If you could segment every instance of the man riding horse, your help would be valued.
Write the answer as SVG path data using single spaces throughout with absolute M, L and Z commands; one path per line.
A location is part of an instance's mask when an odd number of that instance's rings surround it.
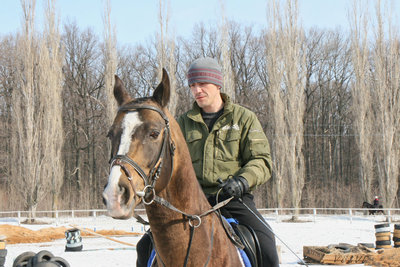
M 195 60 L 190 66 L 188 72 L 188 83 L 195 101 L 193 108 L 178 118 L 178 121 L 189 149 L 190 155 L 197 178 L 208 200 L 212 206 L 231 197 L 235 197 L 220 210 L 225 217 L 235 218 L 241 224 L 249 226 L 254 230 L 258 238 L 262 253 L 262 266 L 279 266 L 279 261 L 277 253 L 274 234 L 264 224 L 268 225 L 256 208 L 251 190 L 264 183 L 270 178 L 272 165 L 268 140 L 255 114 L 249 110 L 232 102 L 228 96 L 220 91 L 223 85 L 223 78 L 220 65 L 214 59 L 206 57 Z M 150 241 L 150 235 L 145 235 L 138 244 L 138 259 L 137 266 L 146 266 L 147 258 L 140 254 Z M 222 188 L 222 193 L 217 199 L 217 192 Z M 254 212 L 261 220 L 254 219 Z
M 374 215 L 376 213 L 380 213 L 384 214 L 383 207 L 380 203 L 379 198 L 378 196 L 375 196 L 373 203 L 374 204 L 371 204 L 367 202 L 363 202 L 362 208 L 363 207 L 368 209 L 369 215 Z
M 241 259 L 242 251 L 238 251 L 238 243 L 234 244 L 224 230 L 221 218 L 216 210 L 227 202 L 230 198 L 213 207 L 209 203 L 196 177 L 187 144 L 178 124 L 167 108 L 170 96 L 170 84 L 167 72 L 163 70 L 162 80 L 151 97 L 132 98 L 119 78 L 115 76 L 114 96 L 118 104 L 118 111 L 108 134 L 111 144 L 110 170 L 107 184 L 103 192 L 103 199 L 109 215 L 116 219 L 128 219 L 135 215 L 135 207 L 142 202 L 145 208 L 152 235 L 156 266 L 182 266 L 186 267 L 209 266 L 242 266 L 245 258 Z M 143 256 L 141 242 L 137 246 L 138 255 Z

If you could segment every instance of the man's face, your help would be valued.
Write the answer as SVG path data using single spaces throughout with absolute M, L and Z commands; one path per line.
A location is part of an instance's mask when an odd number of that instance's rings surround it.
M 199 107 L 203 109 L 204 111 L 209 112 L 215 112 L 211 110 L 220 103 L 220 90 L 219 86 L 216 85 L 211 83 L 204 83 L 200 82 L 202 83 L 194 83 L 190 85 L 190 88 L 193 96 Z

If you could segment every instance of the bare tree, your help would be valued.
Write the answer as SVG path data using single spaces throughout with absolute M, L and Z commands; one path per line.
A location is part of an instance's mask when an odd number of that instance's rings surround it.
M 108 150 L 106 146 L 106 134 L 109 126 L 104 109 L 104 98 L 103 67 L 100 47 L 98 43 L 98 39 L 90 29 L 80 31 L 75 23 L 64 26 L 63 42 L 66 50 L 65 62 L 63 70 L 65 77 L 63 97 L 64 103 L 63 113 L 66 136 L 65 153 L 68 157 L 65 161 L 66 170 L 65 172 L 64 197 L 69 208 L 79 206 L 83 208 L 96 207 L 101 206 L 101 190 L 104 185 L 108 166 L 107 161 L 109 157 Z
M 383 197 L 383 202 L 386 207 L 393 207 L 399 186 L 399 170 L 400 143 L 399 139 L 400 127 L 400 52 L 399 42 L 400 40 L 398 33 L 393 31 L 393 26 L 392 15 L 388 8 L 383 15 L 381 8 L 381 1 L 378 0 L 375 7 L 377 24 L 375 28 L 375 44 L 372 50 L 372 56 L 373 68 L 371 68 L 371 81 L 373 97 L 373 108 L 375 117 L 374 121 L 375 131 L 376 135 L 374 139 L 375 147 L 375 158 L 380 192 Z M 387 24 L 386 30 L 383 24 Z
M 43 38 L 41 44 L 40 59 L 39 63 L 42 68 L 39 79 L 41 94 L 41 101 L 45 107 L 44 112 L 42 135 L 42 140 L 43 152 L 46 160 L 43 163 L 43 168 L 48 171 L 42 175 L 47 175 L 42 178 L 51 180 L 51 185 L 50 190 L 52 197 L 52 209 L 57 211 L 60 189 L 63 182 L 64 167 L 62 154 L 62 150 L 64 142 L 64 132 L 62 120 L 62 87 L 63 78 L 62 69 L 64 54 L 63 48 L 59 46 L 61 37 L 55 11 L 55 0 L 47 1 L 46 12 L 46 25 Z
M 23 29 L 20 37 L 18 41 L 18 54 L 16 59 L 18 71 L 17 86 L 13 91 L 12 100 L 13 109 L 12 120 L 12 150 L 11 150 L 13 165 L 12 164 L 11 175 L 16 178 L 11 180 L 13 188 L 19 193 L 24 202 L 24 206 L 29 209 L 31 219 L 34 215 L 39 200 L 43 197 L 44 192 L 42 187 L 40 162 L 39 153 L 39 132 L 42 113 L 38 101 L 37 89 L 34 78 L 37 68 L 37 48 L 36 35 L 34 27 L 35 1 L 26 1 L 21 3 L 23 11 Z
M 257 72 L 258 64 L 263 61 L 265 49 L 265 42 L 255 35 L 251 27 L 243 27 L 239 24 L 234 22 L 230 22 L 229 35 L 229 43 L 231 70 L 234 87 L 236 102 L 253 109 L 252 110 L 256 113 L 258 117 L 262 116 L 267 112 L 264 100 L 259 97 L 266 93 L 263 85 L 260 81 Z
M 273 162 L 273 168 L 274 190 L 276 203 L 274 204 L 278 207 L 282 207 L 287 184 L 286 179 L 287 175 L 285 166 L 287 164 L 285 155 L 283 152 L 288 143 L 286 131 L 284 124 L 285 117 L 284 119 L 285 106 L 281 97 L 281 84 L 284 74 L 284 70 L 281 66 L 282 55 L 279 49 L 280 44 L 279 27 L 281 27 L 281 18 L 277 13 L 279 6 L 275 0 L 270 3 L 268 18 L 269 18 L 269 30 L 267 34 L 266 57 L 266 67 L 268 78 L 268 86 L 267 88 L 270 111 L 271 121 L 272 134 L 274 138 L 270 140 Z
M 352 57 L 355 79 L 352 92 L 353 98 L 352 110 L 354 115 L 354 129 L 358 137 L 356 140 L 359 147 L 360 155 L 360 181 L 363 197 L 365 201 L 371 200 L 372 188 L 372 184 L 374 179 L 373 170 L 373 133 L 373 118 L 371 102 L 370 87 L 368 76 L 369 64 L 368 59 L 369 55 L 368 40 L 368 17 L 366 12 L 361 10 L 362 2 L 358 2 L 359 6 L 354 0 L 353 11 L 351 18 L 352 39 Z
M 12 185 L 22 197 L 29 212 L 30 219 L 34 219 L 37 206 L 50 190 L 53 196 L 53 208 L 56 208 L 58 193 L 62 181 L 63 169 L 61 158 L 61 151 L 63 140 L 61 116 L 59 112 L 61 107 L 61 60 L 62 55 L 59 45 L 59 36 L 56 24 L 53 2 L 49 2 L 46 15 L 46 28 L 43 38 L 36 32 L 34 27 L 35 1 L 22 1 L 23 19 L 23 29 L 18 44 L 17 66 L 18 74 L 17 86 L 13 92 L 13 111 L 12 156 L 14 163 L 12 167 Z
M 104 27 L 103 37 L 104 39 L 104 54 L 103 52 L 104 58 L 104 99 L 100 99 L 103 101 L 106 120 L 106 124 L 105 127 L 109 127 L 112 124 L 117 111 L 117 106 L 113 96 L 114 80 L 115 82 L 114 75 L 116 74 L 117 66 L 117 47 L 116 33 L 115 29 L 112 25 L 111 20 L 111 5 L 110 0 L 107 0 L 105 4 L 103 19 Z M 94 190 L 92 189 L 93 194 L 100 195 L 101 189 L 101 183 L 102 179 L 93 179 L 90 185 L 94 187 Z M 110 142 L 106 142 L 104 146 L 105 150 L 107 147 L 107 152 L 103 154 L 110 155 L 111 153 L 111 146 Z M 101 157 L 97 157 L 97 162 L 102 162 Z M 93 165 L 97 164 L 96 163 L 96 159 L 93 159 Z M 102 139 L 94 137 L 98 140 Z M 106 177 L 105 172 L 103 177 Z M 95 147 L 94 150 L 98 150 Z M 103 166 L 100 163 L 99 166 Z
M 222 58 L 223 81 L 223 91 L 235 102 L 235 86 L 233 82 L 233 78 L 231 66 L 230 44 L 229 43 L 229 24 L 226 18 L 224 0 L 220 0 L 221 14 L 221 20 L 219 28 L 220 34 L 220 38 L 219 42 Z
M 304 167 L 303 144 L 304 140 L 303 133 L 303 120 L 305 107 L 304 96 L 305 68 L 304 70 L 305 60 L 302 45 L 304 36 L 302 30 L 299 26 L 298 19 L 298 10 L 297 1 L 287 1 L 286 26 L 286 30 L 284 34 L 286 38 L 283 43 L 283 47 L 285 52 L 285 66 L 286 70 L 285 81 L 287 88 L 287 98 L 286 103 L 287 107 L 286 122 L 287 132 L 289 135 L 288 160 L 288 177 L 290 181 L 291 203 L 291 207 L 299 208 L 304 184 L 305 171 Z
M 117 44 L 115 28 L 112 27 L 111 18 L 111 5 L 110 0 L 107 0 L 106 2 L 103 19 L 104 23 L 104 43 L 105 47 L 104 56 L 104 63 L 105 69 L 104 73 L 105 95 L 105 110 L 107 118 L 108 124 L 111 125 L 115 116 L 116 110 L 116 104 L 113 97 L 114 77 L 117 67 L 117 55 L 116 44 Z
M 12 98 L 12 92 L 15 85 L 15 70 L 16 40 L 15 36 L 8 35 L 0 39 L 0 139 L 1 137 L 0 146 L 0 185 L 1 189 L 0 195 L 3 195 L 2 201 L 0 201 L 0 209 L 4 210 L 12 208 L 19 202 L 19 198 L 8 197 L 13 195 L 10 189 L 12 159 L 11 154 L 11 140 L 12 130 L 11 126 Z
M 351 96 L 350 92 L 351 70 L 350 46 L 348 41 L 339 30 L 332 31 L 312 29 L 308 33 L 305 43 L 307 47 L 306 56 L 306 85 L 305 89 L 306 101 L 306 112 L 304 122 L 304 136 L 305 142 L 304 151 L 306 166 L 306 178 L 305 197 L 303 197 L 303 204 L 308 205 L 314 202 L 310 205 L 340 207 L 349 206 L 349 199 L 341 195 L 344 187 L 349 187 L 348 183 L 353 175 L 351 171 L 356 168 L 351 156 L 350 150 L 354 152 L 352 126 L 349 110 Z
M 213 28 L 207 29 L 206 26 L 202 23 L 195 25 L 192 32 L 192 38 L 184 41 L 181 45 L 183 50 L 187 56 L 186 62 L 189 64 L 195 59 L 201 57 L 208 56 L 216 59 L 220 58 L 220 48 L 218 42 L 219 31 Z M 188 69 L 189 65 L 185 68 Z
M 373 182 L 377 181 L 385 206 L 392 207 L 396 199 L 398 188 L 400 145 L 397 137 L 399 132 L 400 122 L 399 118 L 400 110 L 399 90 L 400 86 L 399 47 L 399 36 L 394 32 L 390 11 L 383 17 L 381 9 L 381 1 L 376 1 L 376 22 L 374 34 L 375 38 L 373 47 L 368 48 L 368 29 L 367 25 L 368 17 L 368 11 L 360 12 L 362 3 L 360 1 L 354 2 L 353 25 L 353 61 L 355 72 L 355 84 L 353 90 L 353 109 L 355 116 L 355 124 L 358 135 L 358 143 L 360 150 L 360 172 L 362 191 L 365 199 L 370 199 L 374 189 Z M 385 21 L 388 25 L 386 29 L 383 27 Z M 359 16 L 364 20 L 358 21 Z
M 159 35 L 157 41 L 157 57 L 159 61 L 158 74 L 159 81 L 161 79 L 162 73 L 162 69 L 166 68 L 169 74 L 171 86 L 171 97 L 169 102 L 168 107 L 172 114 L 175 115 L 177 106 L 176 81 L 175 72 L 176 74 L 175 48 L 174 34 L 170 32 L 169 26 L 170 10 L 170 4 L 169 0 L 167 8 L 166 6 L 165 0 L 159 0 L 159 20 L 160 30 Z
M 303 118 L 305 105 L 304 104 L 304 83 L 305 79 L 304 64 L 304 58 L 301 45 L 303 37 L 302 32 L 298 25 L 298 14 L 297 1 L 287 1 L 284 15 L 282 14 L 278 4 L 274 1 L 272 1 L 271 9 L 270 24 L 271 29 L 267 46 L 270 53 L 268 53 L 268 70 L 270 77 L 270 87 L 267 89 L 270 95 L 273 121 L 274 125 L 275 137 L 272 143 L 272 152 L 274 156 L 274 160 L 276 180 L 276 192 L 278 203 L 278 207 L 282 205 L 283 195 L 288 195 L 291 207 L 300 208 L 301 195 L 304 185 L 304 158 L 302 153 L 303 143 Z
M 157 53 L 155 43 L 150 46 L 146 47 L 142 45 L 135 46 L 133 49 L 124 49 L 124 51 L 119 53 L 118 63 L 118 73 L 123 80 L 128 90 L 130 90 L 132 95 L 136 97 L 142 97 L 149 96 L 152 92 L 158 80 L 158 73 L 159 63 L 157 57 Z

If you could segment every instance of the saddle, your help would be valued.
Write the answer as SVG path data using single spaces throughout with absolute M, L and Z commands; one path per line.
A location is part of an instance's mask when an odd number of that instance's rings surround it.
M 234 231 L 234 232 L 239 239 L 241 244 L 243 245 L 243 249 L 249 259 L 252 267 L 262 266 L 262 257 L 261 250 L 257 235 L 253 229 L 249 225 L 239 224 L 234 218 L 228 218 L 230 219 L 225 219 L 230 225 Z M 229 235 L 229 231 L 228 232 Z

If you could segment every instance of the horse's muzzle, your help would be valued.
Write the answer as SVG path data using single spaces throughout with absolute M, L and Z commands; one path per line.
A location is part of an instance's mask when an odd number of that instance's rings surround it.
M 107 207 L 108 213 L 112 218 L 126 219 L 131 217 L 132 213 L 131 205 L 129 205 L 129 189 L 119 186 L 115 188 L 111 186 L 107 186 L 103 192 L 103 201 Z

